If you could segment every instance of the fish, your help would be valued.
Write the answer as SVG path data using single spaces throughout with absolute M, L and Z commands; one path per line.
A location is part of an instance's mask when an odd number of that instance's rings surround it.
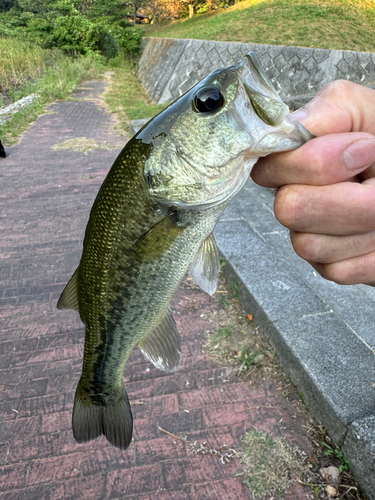
M 126 144 L 109 171 L 95 199 L 86 228 L 81 259 L 77 268 L 60 296 L 57 307 L 77 310 L 85 327 L 85 335 L 82 373 L 75 393 L 72 424 L 74 438 L 79 443 L 89 441 L 103 435 L 111 445 L 123 449 L 129 448 L 132 437 L 133 419 L 129 400 L 123 382 L 123 371 L 131 351 L 137 345 L 147 360 L 160 370 L 173 373 L 181 363 L 180 337 L 170 307 L 171 298 L 188 270 L 196 284 L 211 295 L 215 292 L 220 268 L 219 251 L 212 232 L 218 220 L 230 201 L 245 183 L 257 158 L 276 152 L 296 149 L 313 136 L 295 119 L 281 99 L 252 51 L 235 65 L 214 71 L 152 119 Z

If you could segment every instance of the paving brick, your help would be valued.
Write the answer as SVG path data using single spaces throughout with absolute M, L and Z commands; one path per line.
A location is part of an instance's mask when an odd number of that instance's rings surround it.
M 203 414 L 205 425 L 208 427 L 220 426 L 225 425 L 231 425 L 246 421 L 248 418 L 248 413 L 247 406 L 244 402 L 240 403 L 230 404 L 211 407 L 205 409 Z
M 139 401 L 133 401 L 132 406 L 133 416 L 138 419 L 145 418 L 157 417 L 168 414 L 177 413 L 179 410 L 177 394 L 168 394 L 164 396 L 158 396 L 151 398 L 143 398 Z
M 30 487 L 30 488 L 14 490 L 10 490 L 4 493 L 0 493 L 0 500 L 51 500 L 51 492 L 52 488 L 51 485 L 46 485 L 44 486 Z
M 207 406 L 223 404 L 221 403 L 223 402 L 220 389 L 217 386 L 212 388 L 199 390 L 181 393 L 179 395 L 179 402 L 181 410 L 188 410 Z
M 157 428 L 157 424 L 153 418 L 148 418 L 144 419 L 138 419 L 133 422 L 133 436 L 136 441 L 141 441 L 155 438 L 159 437 L 159 432 Z
M 140 442 L 135 444 L 136 454 L 136 462 L 137 466 L 152 462 L 157 458 L 158 462 L 165 460 L 169 460 L 186 456 L 185 445 L 183 441 L 169 437 L 154 439 Z
M 31 465 L 27 481 L 28 485 L 34 485 L 46 482 L 50 482 L 81 475 L 80 474 L 81 465 L 83 456 L 82 453 L 73 453 L 73 454 L 60 457 L 52 457 L 33 461 Z
M 40 433 L 52 433 L 58 431 L 62 431 L 71 428 L 71 423 L 72 419 L 71 412 L 65 411 L 66 412 L 51 413 L 42 416 L 41 422 Z
M 219 499 L 232 500 L 238 500 L 253 499 L 253 495 L 251 493 L 243 484 L 243 479 L 240 477 L 236 478 L 225 479 L 192 486 L 191 491 L 191 500 L 215 500 Z
M 36 458 L 41 458 L 54 456 L 58 454 L 60 443 L 60 435 L 56 433 L 51 435 L 47 435 L 37 436 L 33 438 L 13 441 L 9 446 L 7 456 L 7 464 L 22 462 Z
M 165 491 L 161 490 L 154 494 L 147 495 L 138 497 L 138 500 L 191 500 L 191 495 L 190 497 L 189 491 L 185 491 L 181 489 L 181 487 L 180 486 L 178 490 L 170 491 Z
M 162 468 L 164 480 L 164 486 L 168 489 L 175 489 L 180 484 L 194 484 L 214 481 L 221 478 L 223 475 L 227 476 L 231 476 L 242 470 L 238 459 L 232 459 L 232 461 L 224 465 L 220 461 L 218 457 L 214 456 L 190 456 L 192 457 L 162 463 Z
M 127 450 L 121 450 L 107 445 L 102 437 L 102 444 L 100 447 L 100 443 L 95 447 L 88 448 L 84 456 L 82 463 L 82 475 L 90 475 L 116 469 L 127 469 L 132 467 L 135 465 L 134 454 L 134 449 L 133 445 Z
M 1 479 L 0 486 L 0 491 L 5 491 L 3 490 L 11 491 L 16 488 L 20 488 L 26 486 L 26 481 L 28 466 L 27 464 L 16 464 L 0 467 L 0 475 Z
M 160 473 L 160 469 L 159 465 L 148 465 L 150 466 L 145 466 L 140 469 L 123 470 L 108 473 L 107 486 L 107 490 L 108 498 L 121 498 L 125 495 L 130 495 L 139 493 L 156 492 L 161 485 Z
M 192 428 L 200 428 L 204 427 L 203 411 L 201 409 L 188 411 L 190 413 L 184 412 L 176 413 L 169 415 L 162 416 L 159 420 L 159 426 L 165 430 L 172 433 L 176 434 L 190 430 Z
M 58 500 L 62 499 L 67 500 L 100 500 L 106 498 L 106 475 L 104 474 L 81 478 L 74 478 L 55 485 L 52 495 L 49 499 L 53 500 Z

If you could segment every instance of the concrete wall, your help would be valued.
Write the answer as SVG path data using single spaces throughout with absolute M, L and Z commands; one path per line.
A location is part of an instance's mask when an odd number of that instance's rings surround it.
M 265 71 L 283 100 L 291 107 L 297 108 L 312 98 L 325 84 L 336 79 L 345 79 L 375 88 L 375 54 L 371 53 L 317 49 L 286 46 L 279 46 L 182 39 L 148 38 L 139 63 L 139 76 L 143 85 L 153 99 L 159 103 L 166 103 L 174 100 L 215 69 L 233 64 L 243 57 L 248 51 L 253 50 L 257 55 Z

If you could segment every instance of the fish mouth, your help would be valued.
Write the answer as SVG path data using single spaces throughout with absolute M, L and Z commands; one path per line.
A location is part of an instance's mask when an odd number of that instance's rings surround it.
M 274 152 L 295 149 L 314 137 L 303 125 L 294 119 L 288 107 L 281 99 L 272 83 L 269 79 L 261 65 L 255 53 L 251 51 L 234 67 L 247 97 L 251 104 L 252 112 L 256 114 L 264 125 L 256 127 L 256 137 L 254 137 L 254 129 L 249 130 L 249 124 L 254 124 L 253 120 L 244 118 L 241 126 L 256 139 L 257 146 L 255 148 L 260 156 Z

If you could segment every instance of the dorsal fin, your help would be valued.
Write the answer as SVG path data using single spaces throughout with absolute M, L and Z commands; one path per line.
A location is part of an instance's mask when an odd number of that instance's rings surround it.
M 167 310 L 162 320 L 156 328 L 144 339 L 137 344 L 145 357 L 158 369 L 168 372 L 173 372 L 179 368 L 181 360 L 181 354 L 180 339 L 174 319 L 170 310 Z
M 58 301 L 57 306 L 58 309 L 71 309 L 79 311 L 78 292 L 78 267 L 65 287 Z
M 211 295 L 216 291 L 218 276 L 220 269 L 219 251 L 213 235 L 211 233 L 202 243 L 193 261 L 189 267 L 189 272 L 196 284 L 202 288 L 206 292 Z

